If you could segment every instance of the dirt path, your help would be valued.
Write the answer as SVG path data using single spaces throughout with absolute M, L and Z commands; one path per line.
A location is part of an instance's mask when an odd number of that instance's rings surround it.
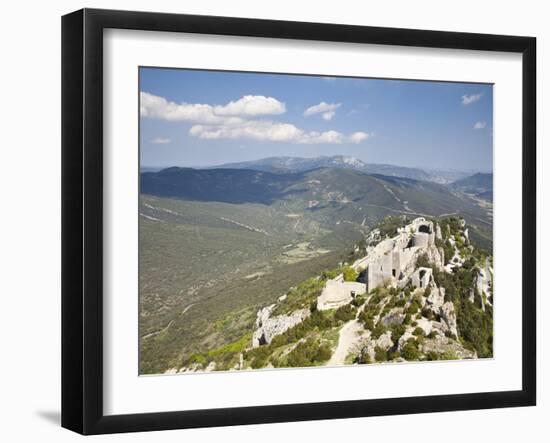
M 141 337 L 142 341 L 143 340 L 153 337 L 162 333 L 166 331 L 171 327 L 175 320 L 171 320 L 165 327 L 160 330 L 149 333 Z M 189 305 L 179 314 L 183 315 L 197 303 L 193 303 Z
M 362 324 L 356 319 L 354 319 L 345 324 L 341 329 L 339 333 L 339 338 L 337 347 L 330 360 L 328 361 L 327 366 L 333 366 L 344 365 L 347 356 L 361 340 L 361 334 L 364 330 Z
M 172 324 L 173 324 L 174 320 L 171 320 L 168 324 L 167 326 L 160 330 L 153 332 L 152 332 L 141 337 L 142 340 L 147 339 L 162 333 L 169 329 Z
M 189 305 L 179 314 L 182 315 L 183 315 L 197 303 L 193 303 Z

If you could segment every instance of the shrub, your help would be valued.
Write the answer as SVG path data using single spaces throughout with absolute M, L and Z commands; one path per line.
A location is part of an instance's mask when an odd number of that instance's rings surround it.
M 287 359 L 288 365 L 292 367 L 302 367 L 318 365 L 330 359 L 332 352 L 327 342 L 320 343 L 319 340 L 310 338 L 310 339 L 300 343 L 288 354 Z
M 269 346 L 261 346 L 247 352 L 246 355 L 246 359 L 252 359 L 250 366 L 254 369 L 263 368 L 268 362 L 268 358 L 271 354 L 271 350 Z
M 356 314 L 357 311 L 355 307 L 349 304 L 341 307 L 337 309 L 334 315 L 334 319 L 337 321 L 347 322 L 355 318 Z
M 381 301 L 382 297 L 378 290 L 371 295 L 371 296 L 369 300 L 369 305 L 377 304 Z
M 413 335 L 419 337 L 425 336 L 425 334 L 424 330 L 420 327 L 416 327 L 413 332 Z
M 207 362 L 206 359 L 206 357 L 202 354 L 197 353 L 190 356 L 189 361 L 189 363 L 194 364 L 200 365 L 201 366 L 205 366 Z
M 352 282 L 356 281 L 358 277 L 358 273 L 351 267 L 349 266 L 345 266 L 342 271 L 343 273 L 344 281 Z
M 399 351 L 395 350 L 389 350 L 387 353 L 388 360 L 395 360 L 399 358 L 401 356 Z
M 371 332 L 371 337 L 376 340 L 377 339 L 387 331 L 387 328 L 383 325 L 384 324 L 380 321 Z
M 336 268 L 331 270 L 326 270 L 322 272 L 322 278 L 326 280 L 333 279 L 338 276 L 341 272 L 341 270 L 340 268 Z
M 410 223 L 410 219 L 406 217 L 396 216 L 388 216 L 375 227 L 378 228 L 382 237 L 382 238 L 386 237 L 392 237 L 396 235 L 398 228 Z
M 388 356 L 386 351 L 383 349 L 377 346 L 375 348 L 375 360 L 378 362 L 383 362 L 388 360 Z
M 415 297 L 411 302 L 409 306 L 406 311 L 407 314 L 413 315 L 417 313 L 420 309 L 421 307 L 421 302 L 418 297 Z
M 363 323 L 366 330 L 373 330 L 375 326 L 374 325 L 374 320 L 371 318 L 366 318 Z
M 488 305 L 485 312 L 477 308 L 464 297 L 458 303 L 457 316 L 457 327 L 459 335 L 463 340 L 471 344 L 477 353 L 479 357 L 491 357 L 493 353 L 493 327 L 492 310 Z
M 454 360 L 458 359 L 455 352 L 451 350 L 447 350 L 440 354 L 439 357 L 440 360 Z
M 427 308 L 423 308 L 421 312 L 421 315 L 429 320 L 434 320 L 435 316 L 432 310 Z
M 374 329 L 374 317 L 379 314 L 380 308 L 376 305 L 372 305 L 369 303 L 360 313 L 358 317 L 359 321 L 364 324 L 365 329 L 372 330 Z
M 277 304 L 272 313 L 273 316 L 285 314 L 304 307 L 309 307 L 314 302 L 321 293 L 325 285 L 325 280 L 318 278 L 312 277 L 303 281 L 296 287 L 291 288 L 288 292 L 285 300 Z
M 361 364 L 368 364 L 372 363 L 372 361 L 369 353 L 367 349 L 368 348 L 364 348 L 360 354 L 358 358 L 358 363 Z
M 430 267 L 430 262 L 427 253 L 425 253 L 418 257 L 416 265 L 417 268 L 424 267 Z
M 419 360 L 421 354 L 418 348 L 418 345 L 415 339 L 409 339 L 403 347 L 402 346 L 401 352 L 401 356 L 406 360 L 410 361 Z
M 365 298 L 363 295 L 358 295 L 353 299 L 352 303 L 355 307 L 359 307 L 363 305 L 364 304 L 366 299 Z
M 405 332 L 407 327 L 403 324 L 395 324 L 390 327 L 391 333 L 391 338 L 394 343 L 396 343 Z

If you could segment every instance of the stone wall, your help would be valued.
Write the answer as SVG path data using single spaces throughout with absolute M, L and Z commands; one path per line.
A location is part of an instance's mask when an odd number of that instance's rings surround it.
M 323 310 L 334 309 L 344 305 L 348 304 L 353 300 L 354 296 L 363 295 L 366 291 L 366 285 L 359 282 L 342 282 L 333 280 L 329 280 L 317 300 L 317 310 Z
M 366 257 L 358 260 L 353 265 L 355 269 L 367 269 L 361 276 L 361 281 L 365 283 L 368 291 L 381 286 L 391 286 L 404 287 L 415 269 L 416 261 L 421 254 L 427 253 L 430 259 L 438 268 L 443 266 L 442 252 L 435 245 L 436 231 L 439 226 L 434 227 L 433 223 L 422 218 L 417 218 L 407 226 L 400 229 L 395 237 L 383 240 L 375 246 L 368 247 Z

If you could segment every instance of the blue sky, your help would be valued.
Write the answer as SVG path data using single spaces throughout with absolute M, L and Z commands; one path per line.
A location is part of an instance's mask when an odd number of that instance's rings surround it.
M 140 68 L 140 140 L 141 166 L 205 166 L 277 156 L 315 157 L 321 155 L 347 155 L 356 157 L 368 163 L 385 163 L 405 166 L 472 171 L 492 171 L 493 98 L 491 85 L 482 84 L 326 77 L 152 68 Z

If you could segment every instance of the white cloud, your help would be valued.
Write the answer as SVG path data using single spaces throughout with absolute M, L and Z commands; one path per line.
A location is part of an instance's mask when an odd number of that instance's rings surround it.
M 259 141 L 266 141 L 308 144 L 329 144 L 360 143 L 370 135 L 364 132 L 356 132 L 349 136 L 334 130 L 320 132 L 303 130 L 290 123 L 276 122 L 267 120 L 249 119 L 251 117 L 280 114 L 286 111 L 285 104 L 271 97 L 257 96 L 248 95 L 224 105 L 218 105 L 183 103 L 170 102 L 164 98 L 145 92 L 141 92 L 140 113 L 142 117 L 159 119 L 176 122 L 181 121 L 187 121 L 193 124 L 189 131 L 190 136 L 211 140 L 220 139 L 251 139 Z M 322 118 L 328 121 L 334 117 L 335 111 L 341 104 L 331 104 L 323 102 L 306 110 L 307 115 L 321 113 Z M 159 144 L 170 143 L 170 139 L 158 138 L 151 142 Z
M 309 116 L 320 113 L 328 114 L 328 113 L 332 112 L 331 116 L 327 118 L 323 117 L 326 120 L 330 120 L 334 114 L 334 111 L 340 107 L 342 103 L 327 103 L 323 101 L 316 105 L 310 107 L 305 110 L 303 116 Z
M 370 134 L 363 132 L 359 131 L 354 133 L 349 137 L 349 139 L 352 143 L 356 143 L 356 144 L 360 143 L 368 138 L 369 138 Z
M 322 132 L 315 132 L 315 131 L 303 134 L 297 142 L 304 144 L 342 144 L 345 140 L 345 136 L 339 132 L 332 130 Z
M 151 141 L 151 143 L 156 144 L 167 144 L 171 143 L 171 139 L 163 137 L 157 137 Z
M 247 95 L 238 100 L 229 102 L 229 103 L 223 106 L 215 106 L 214 109 L 215 114 L 221 116 L 248 116 L 271 115 L 278 115 L 286 112 L 285 104 L 271 97 Z
M 486 128 L 487 124 L 487 122 L 483 121 L 479 121 L 475 123 L 473 127 L 475 129 L 482 129 Z
M 330 121 L 334 116 L 335 115 L 335 111 L 329 111 L 322 114 L 322 118 L 326 121 Z
M 262 141 L 282 142 L 304 144 L 341 144 L 346 142 L 355 143 L 359 143 L 368 138 L 368 134 L 363 132 L 357 132 L 348 137 L 338 131 L 332 130 L 322 132 L 312 131 L 307 132 L 289 123 L 281 123 L 269 121 L 265 121 L 251 120 L 239 125 L 232 125 L 228 126 L 218 125 L 194 125 L 189 131 L 190 135 L 204 139 L 214 140 L 219 139 L 239 139 L 244 138 Z
M 462 98 L 462 103 L 463 105 L 467 105 L 471 104 L 480 100 L 482 96 L 481 92 L 480 94 L 463 95 Z
M 223 106 L 214 106 L 207 104 L 203 104 L 177 103 L 169 101 L 164 98 L 145 92 L 140 92 L 140 115 L 143 117 L 156 118 L 171 121 L 189 121 L 197 123 L 212 124 L 237 124 L 243 121 L 239 116 L 253 116 L 285 113 L 285 105 L 274 98 L 261 96 L 245 96 L 236 101 L 233 101 Z
M 239 125 L 232 125 L 228 126 L 218 125 L 196 125 L 190 128 L 189 134 L 204 139 L 232 139 L 247 138 L 262 141 L 269 141 L 290 142 L 299 138 L 303 132 L 294 125 L 285 123 L 276 123 L 268 121 L 256 121 L 254 120 L 245 122 Z

